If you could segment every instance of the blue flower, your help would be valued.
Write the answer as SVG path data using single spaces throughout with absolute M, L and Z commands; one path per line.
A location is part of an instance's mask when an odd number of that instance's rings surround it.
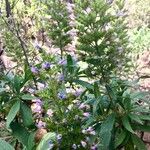
M 64 59 L 62 59 L 57 63 L 60 65 L 66 65 L 67 63 L 68 62 Z
M 51 149 L 55 146 L 54 145 L 51 140 L 48 142 L 49 148 L 50 149 Z
M 40 53 L 44 52 L 43 51 L 43 49 L 37 44 L 35 47 L 39 52 Z
M 57 141 L 60 143 L 62 139 L 62 135 L 60 134 L 58 134 L 57 137 Z
M 64 81 L 64 75 L 62 74 L 61 73 L 58 77 L 58 81 Z
M 66 93 L 62 92 L 59 92 L 57 96 L 58 96 L 59 99 L 66 99 L 67 95 L 66 97 Z
M 39 69 L 36 67 L 32 66 L 31 68 L 31 72 L 34 74 L 38 74 L 39 73 Z
M 50 69 L 51 68 L 51 64 L 49 62 L 45 62 L 42 64 L 42 68 L 46 70 Z

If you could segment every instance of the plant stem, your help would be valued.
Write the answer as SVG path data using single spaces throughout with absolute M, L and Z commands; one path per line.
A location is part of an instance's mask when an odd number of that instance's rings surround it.
M 23 40 L 22 39 L 19 33 L 19 30 L 17 29 L 12 30 L 9 26 L 9 25 L 6 20 L 2 17 L 2 18 L 10 31 L 12 32 L 10 33 L 13 33 L 19 41 L 22 49 L 23 51 L 24 57 L 25 55 L 25 60 L 29 68 L 30 68 L 30 65 L 28 59 L 27 52 L 26 54 L 27 47 Z M 36 80 L 33 74 L 32 75 L 32 79 L 33 77 L 34 84 L 36 88 L 36 90 L 38 90 L 37 83 L 36 85 Z M 16 25 L 14 21 L 13 20 L 13 24 L 16 28 Z M 15 34 L 14 32 L 15 30 Z

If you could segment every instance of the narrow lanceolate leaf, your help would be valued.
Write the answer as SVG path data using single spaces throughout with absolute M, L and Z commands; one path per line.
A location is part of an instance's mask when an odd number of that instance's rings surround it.
M 122 129 L 121 133 L 118 134 L 115 140 L 115 148 L 117 148 L 124 140 L 126 136 L 126 132 L 123 130 Z
M 110 145 L 112 137 L 112 132 L 115 121 L 115 114 L 110 114 L 112 115 L 109 115 L 105 121 L 101 124 L 100 136 L 101 142 L 100 140 L 100 145 L 99 145 L 101 150 L 105 150 L 110 148 Z
M 96 98 L 100 96 L 99 87 L 98 88 L 98 83 L 95 82 L 94 85 L 94 94 Z
M 6 125 L 8 129 L 10 124 L 12 121 L 13 121 L 17 114 L 20 109 L 20 101 L 16 101 L 12 107 L 11 108 L 7 116 Z
M 150 132 L 150 126 L 148 125 L 136 125 L 135 123 L 134 128 L 134 129 L 139 131 Z
M 141 115 L 138 117 L 142 120 L 146 120 L 150 121 L 150 115 Z
M 15 75 L 14 78 L 14 87 L 17 93 L 21 92 L 20 91 L 21 85 L 20 87 L 21 82 L 21 78 L 19 76 Z
M 23 95 L 22 95 L 21 99 L 24 100 L 31 100 L 35 99 L 35 97 L 30 95 L 31 94 L 25 94 Z
M 131 137 L 134 144 L 135 146 L 136 144 L 136 148 L 139 150 L 147 150 L 146 146 L 145 145 L 141 139 L 137 136 L 136 135 L 132 135 Z
M 87 88 L 88 89 L 93 90 L 93 85 L 92 85 L 89 83 L 85 81 L 81 80 L 74 80 L 75 83 L 82 85 L 82 86 Z
M 68 70 L 71 74 L 72 72 L 73 74 L 74 68 L 73 64 L 74 66 L 73 61 L 71 55 L 68 55 L 67 58 L 67 64 Z
M 134 133 L 134 132 L 130 124 L 129 120 L 127 116 L 124 116 L 122 119 L 123 127 L 124 125 L 125 129 L 127 129 L 129 132 Z
M 28 107 L 25 103 L 21 103 L 21 108 L 20 109 L 22 120 L 23 120 L 23 124 L 27 127 L 33 124 L 33 121 L 31 108 Z
M 3 150 L 15 150 L 9 143 L 1 139 L 0 140 L 0 149 Z
M 137 114 L 129 114 L 129 116 L 131 119 L 132 120 L 133 120 L 138 123 L 143 124 L 142 120 L 141 120 Z

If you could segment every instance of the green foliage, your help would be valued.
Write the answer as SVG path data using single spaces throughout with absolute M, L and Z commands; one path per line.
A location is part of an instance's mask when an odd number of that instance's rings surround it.
M 119 149 L 132 150 L 137 149 L 142 150 L 146 149 L 142 140 L 137 136 L 139 132 L 150 132 L 149 122 L 150 120 L 149 101 L 147 97 L 148 92 L 142 92 L 137 90 L 137 85 L 130 82 L 119 77 L 120 73 L 124 75 L 130 71 L 131 62 L 129 58 L 132 48 L 136 51 L 144 48 L 148 49 L 148 45 L 149 31 L 148 27 L 130 31 L 130 39 L 128 35 L 129 31 L 126 20 L 125 1 L 123 0 L 110 1 L 98 0 L 75 0 L 73 4 L 68 4 L 64 1 L 60 0 L 38 1 L 19 1 L 9 0 L 12 13 L 10 19 L 5 16 L 6 11 L 5 4 L 2 2 L 2 13 L 0 17 L 1 24 L 4 29 L 0 31 L 2 34 L 2 42 L 6 51 L 17 63 L 16 68 L 9 71 L 1 78 L 0 85 L 0 112 L 4 115 L 2 119 L 6 119 L 6 125 L 11 134 L 16 141 L 15 147 L 26 150 L 71 149 L 83 149 L 114 150 Z M 8 149 L 14 149 L 4 141 L 0 139 L 0 145 L 4 146 Z M 69 45 L 73 45 L 75 43 L 74 48 L 71 47 L 71 53 L 69 53 Z M 35 131 L 44 131 L 49 133 L 38 133 Z M 35 140 L 40 135 L 41 139 Z M 25 67 L 22 66 L 25 61 Z M 45 128 L 41 130 L 36 128 Z
M 123 18 L 118 16 L 116 15 L 118 14 L 112 15 L 110 5 L 103 1 L 93 0 L 95 1 L 88 1 L 80 2 L 82 1 L 77 1 L 76 8 L 77 19 L 78 39 L 79 42 L 77 46 L 77 49 L 82 51 L 79 53 L 83 53 L 83 57 L 82 59 L 88 63 L 88 67 L 87 72 L 93 72 L 93 76 L 99 76 L 99 74 L 103 75 L 108 76 L 114 71 L 116 70 L 118 65 L 119 66 L 124 67 L 127 60 L 126 54 L 128 53 L 128 49 L 127 47 L 128 43 L 127 28 Z M 123 5 L 122 1 L 118 2 L 115 4 L 119 7 L 115 10 L 123 13 L 122 7 Z
M 12 121 L 13 121 L 17 114 L 20 108 L 20 103 L 21 102 L 17 101 L 16 102 L 11 108 L 8 115 L 7 116 L 7 122 L 6 122 L 8 129 L 10 124 Z
M 25 84 L 27 82 L 26 77 L 24 75 L 20 76 L 17 75 L 15 76 L 11 74 L 9 74 L 4 77 L 5 85 L 4 84 L 5 89 L 9 87 L 9 91 L 7 90 L 6 89 L 6 93 L 1 97 L 2 99 L 6 97 L 7 99 L 7 93 L 9 96 L 9 100 L 5 102 L 2 106 L 2 108 L 9 114 L 5 117 L 7 118 L 6 123 L 7 128 L 12 131 L 12 135 L 17 139 L 25 146 L 27 147 L 28 145 L 28 141 L 29 131 L 26 129 L 30 129 L 29 130 L 34 127 L 33 124 L 34 122 L 32 117 L 32 113 L 31 109 L 26 102 L 29 101 L 30 101 L 36 97 L 34 97 L 28 94 L 26 94 L 21 90 L 24 88 Z M 26 80 L 26 82 L 24 82 L 25 80 Z
M 1 149 L 6 150 L 14 150 L 14 149 L 9 143 L 5 141 L 0 139 L 0 145 Z
M 56 47 L 60 48 L 61 54 L 61 58 L 63 54 L 62 54 L 65 49 L 63 48 L 69 43 L 71 43 L 71 40 L 69 34 L 66 33 L 70 30 L 71 30 L 71 27 L 69 25 L 69 21 L 68 14 L 67 10 L 65 6 L 65 3 L 60 1 L 46 1 L 48 2 L 44 2 L 45 6 L 46 6 L 46 10 L 45 10 L 50 17 L 49 24 L 48 22 L 47 28 L 50 39 L 51 37 L 52 43 L 55 47 Z
M 129 85 L 124 81 L 117 79 L 113 78 L 110 83 L 109 85 L 105 86 L 105 90 L 100 86 L 93 90 L 93 94 L 94 98 L 91 102 L 88 98 L 87 101 L 91 106 L 93 110 L 91 111 L 92 113 L 91 117 L 87 120 L 87 124 L 89 124 L 89 120 L 92 118 L 93 121 L 90 121 L 90 125 L 94 126 L 98 133 L 100 129 L 100 134 L 96 136 L 100 137 L 99 138 L 100 149 L 110 149 L 109 146 L 111 143 L 111 148 L 114 149 L 125 146 L 126 147 L 132 141 L 137 147 L 138 148 L 137 142 L 139 139 L 139 144 L 143 142 L 139 138 L 135 136 L 135 131 L 136 133 L 137 129 L 143 131 L 149 131 L 145 129 L 149 129 L 144 124 L 144 117 L 142 117 L 145 111 L 145 115 L 149 115 L 149 103 L 147 103 L 145 99 L 141 99 L 141 93 L 144 97 L 148 94 L 143 95 L 144 93 L 139 92 L 138 94 L 133 92 L 131 88 L 129 91 Z M 106 95 L 108 99 L 108 105 L 106 106 L 102 105 L 101 101 L 98 99 L 103 99 L 104 95 Z M 142 106 L 137 103 L 138 99 L 144 102 L 145 103 L 145 107 Z M 94 94 L 95 92 L 100 94 L 97 100 L 97 94 Z M 113 148 L 112 142 L 114 144 L 115 142 L 115 148 Z M 149 118 L 150 117 L 145 118 L 148 122 Z M 142 143 L 140 147 L 144 146 Z M 130 135 L 132 138 L 128 138 Z M 114 113 L 115 115 L 117 117 L 114 117 Z M 135 95 L 137 96 L 132 96 Z

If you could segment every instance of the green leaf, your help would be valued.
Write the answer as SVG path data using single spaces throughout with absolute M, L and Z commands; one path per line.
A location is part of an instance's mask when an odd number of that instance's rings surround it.
M 128 140 L 127 144 L 125 146 L 125 150 L 134 150 L 134 144 L 131 138 L 131 136 Z
M 38 146 L 36 150 L 50 150 L 49 145 L 49 143 L 50 141 L 55 142 L 56 140 L 56 134 L 51 132 L 50 132 L 46 134 L 45 134 Z
M 33 150 L 33 148 L 35 145 L 35 133 L 37 132 L 31 132 L 28 138 L 28 150 Z
M 131 119 L 132 120 L 136 121 L 138 123 L 143 124 L 142 120 L 140 118 L 137 114 L 129 114 L 129 116 Z
M 150 132 L 150 126 L 148 125 L 136 125 L 136 124 L 132 127 L 134 127 L 134 129 L 139 131 Z
M 74 66 L 73 61 L 71 55 L 67 55 L 67 63 L 68 71 L 71 73 L 73 73 L 74 69 Z
M 12 121 L 13 121 L 17 114 L 20 109 L 20 101 L 16 101 L 12 107 L 11 108 L 7 116 L 6 125 L 8 129 L 10 124 Z
M 22 95 L 21 99 L 24 100 L 31 100 L 35 99 L 35 97 L 30 95 L 31 94 L 25 94 L 23 95 Z
M 146 92 L 133 92 L 135 93 L 131 93 L 130 97 L 132 97 L 130 98 L 134 100 L 134 102 L 135 102 L 140 99 L 144 100 L 142 99 L 146 98 L 144 97 L 150 93 Z
M 101 150 L 105 150 L 110 148 L 111 139 L 112 137 L 112 133 L 110 132 L 112 132 L 115 121 L 115 114 L 110 114 L 105 121 L 101 124 L 101 128 L 100 132 L 99 136 L 100 134 L 100 140 L 101 138 L 100 143 L 100 148 Z
M 126 133 L 123 129 L 120 134 L 118 134 L 115 140 L 115 148 L 117 148 L 121 143 L 122 145 L 122 143 L 124 140 L 126 136 Z
M 95 120 L 93 116 L 90 116 L 86 122 L 85 126 L 83 126 L 83 129 L 85 129 L 89 127 Z
M 15 150 L 9 143 L 1 139 L 0 140 L 0 149 L 3 150 Z
M 124 116 L 122 119 L 123 126 L 129 131 L 132 133 L 134 133 L 134 132 L 130 124 L 129 120 L 127 116 Z
M 136 148 L 139 150 L 147 150 L 146 146 L 145 145 L 141 139 L 139 137 L 135 135 L 131 135 L 132 140 L 134 144 L 135 146 L 136 144 Z
M 21 115 L 23 122 L 23 124 L 27 127 L 28 127 L 33 124 L 33 121 L 31 108 L 28 107 L 25 103 L 21 103 L 21 108 L 20 109 Z
M 92 85 L 89 83 L 85 81 L 81 80 L 74 80 L 75 83 L 82 85 L 82 86 L 87 88 L 88 89 L 93 90 L 93 85 Z
M 21 77 L 20 77 L 16 75 L 14 77 L 14 84 L 13 82 L 14 86 L 14 87 L 17 93 L 19 93 L 21 88 Z
M 96 81 L 94 84 L 94 94 L 97 99 L 100 95 L 98 84 Z
M 27 147 L 28 145 L 29 131 L 28 133 L 27 129 L 18 123 L 17 122 L 13 122 L 10 124 L 10 128 L 12 129 L 12 135 L 18 139 L 21 143 Z
M 24 79 L 22 83 L 21 82 L 21 86 L 25 86 L 23 85 L 29 80 L 33 78 L 32 73 L 30 69 L 26 63 L 24 69 L 25 74 L 24 75 Z
M 139 115 L 139 117 L 141 120 L 145 120 L 150 121 L 150 116 L 148 115 Z

